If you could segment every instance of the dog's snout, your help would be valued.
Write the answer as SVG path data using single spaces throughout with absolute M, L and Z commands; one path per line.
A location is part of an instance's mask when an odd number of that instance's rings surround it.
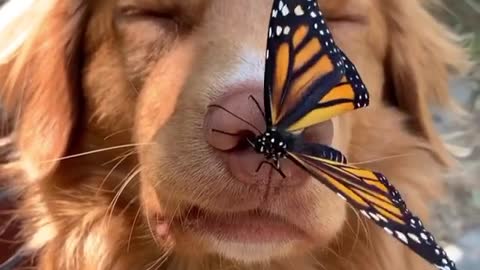
M 280 160 L 280 170 L 274 169 L 274 163 L 265 159 L 263 155 L 255 152 L 253 148 L 247 140 L 259 135 L 265 131 L 265 127 L 262 83 L 257 83 L 242 87 L 232 87 L 227 93 L 216 100 L 214 100 L 210 106 L 204 121 L 204 130 L 207 142 L 212 146 L 223 160 L 234 178 L 242 182 L 255 185 L 283 186 L 293 186 L 305 182 L 308 177 L 303 171 L 287 160 Z

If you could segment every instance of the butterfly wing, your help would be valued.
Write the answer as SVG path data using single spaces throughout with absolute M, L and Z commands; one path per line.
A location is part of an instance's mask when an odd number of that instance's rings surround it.
M 368 104 L 368 93 L 354 66 L 340 49 L 336 45 L 328 28 L 321 12 L 318 8 L 316 1 L 292 0 L 288 1 L 274 0 L 268 33 L 264 94 L 266 117 L 267 126 L 289 131 L 296 131 L 318 123 L 337 115 L 342 112 L 362 107 Z
M 300 148 L 296 148 L 297 152 L 289 152 L 287 157 L 335 192 L 365 216 L 381 227 L 389 234 L 393 236 L 421 256 L 442 270 L 446 269 L 455 270 L 455 265 L 447 256 L 445 252 L 436 242 L 434 238 L 424 227 L 421 221 L 409 211 L 400 194 L 388 181 L 384 176 L 378 173 L 354 167 L 328 159 L 321 153 L 315 153 L 314 149 L 307 153 Z M 313 149 L 309 146 L 307 148 Z

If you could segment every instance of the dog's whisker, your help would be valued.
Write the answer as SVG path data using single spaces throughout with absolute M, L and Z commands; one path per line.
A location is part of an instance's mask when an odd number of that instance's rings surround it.
M 133 144 L 127 144 L 114 146 L 85 152 L 71 155 L 55 159 L 41 161 L 40 163 L 45 163 L 56 162 L 69 159 L 91 155 L 108 151 L 118 150 L 118 149 L 142 146 L 154 145 L 156 143 L 137 143 Z
M 351 220 L 347 219 L 346 222 L 346 226 L 348 226 L 348 227 L 353 235 L 354 235 L 354 239 L 352 245 L 351 243 L 352 250 L 353 250 L 360 240 L 360 231 L 361 227 L 360 220 L 357 221 L 357 225 L 355 230 L 353 226 Z M 354 212 L 357 218 L 359 217 L 357 212 Z
M 147 218 L 146 218 L 148 230 L 149 230 L 151 238 L 152 239 L 154 240 L 155 244 L 157 247 L 161 247 L 160 243 L 158 241 L 155 233 L 151 223 L 151 219 L 149 218 L 148 217 L 150 217 L 149 210 L 148 206 L 146 209 L 145 207 L 145 213 L 147 217 Z
M 350 206 L 351 210 L 352 209 L 356 216 L 358 221 L 359 221 L 362 226 L 365 236 L 365 244 L 367 245 L 366 249 L 367 247 L 371 252 L 378 253 L 378 251 L 378 250 L 374 248 L 374 244 L 372 241 L 371 237 L 368 237 L 371 235 L 370 232 L 368 225 L 366 222 L 366 221 L 359 213 L 356 209 Z M 377 254 L 376 256 L 380 256 L 381 255 Z
M 324 270 L 327 270 L 327 268 L 315 255 L 312 251 L 310 251 L 306 253 L 311 257 L 312 260 L 313 258 L 314 263 L 315 263 Z M 291 269 L 295 269 L 296 268 L 294 264 L 294 267 Z
M 169 221 L 164 221 L 167 226 L 167 228 L 171 228 L 172 225 L 175 219 L 176 217 L 177 219 L 177 214 L 180 210 L 182 203 L 178 201 L 175 208 L 173 212 L 169 217 Z M 150 233 L 150 237 L 152 237 L 157 246 L 161 247 L 161 246 L 158 242 L 156 235 L 153 232 L 150 221 L 150 216 L 148 213 L 148 207 L 145 209 L 147 217 L 147 221 Z M 173 191 L 168 193 L 170 194 L 169 195 L 165 203 L 165 204 L 168 208 L 170 204 L 173 197 L 175 193 L 177 192 Z M 156 189 L 160 183 L 161 182 L 156 182 L 158 183 L 154 184 L 153 189 L 156 190 Z M 180 220 L 180 224 L 182 224 L 181 218 L 183 217 L 179 216 L 178 217 Z M 165 218 L 162 215 L 161 219 Z
M 155 270 L 162 266 L 165 261 L 167 260 L 169 255 L 170 255 L 171 251 L 170 249 L 167 249 L 164 253 L 149 266 L 146 270 Z
M 376 158 L 374 159 L 361 161 L 357 162 L 348 163 L 355 166 L 358 165 L 362 165 L 376 162 L 389 160 L 398 158 L 407 157 L 414 155 L 416 154 L 414 153 L 409 153 L 405 154 L 400 154 L 388 156 Z
M 133 128 L 126 128 L 128 129 L 123 129 L 112 133 L 109 135 L 103 138 L 105 139 L 102 140 L 106 141 L 111 138 L 117 135 L 133 130 Z
M 127 243 L 127 254 L 130 250 L 130 248 L 133 235 L 137 220 L 141 212 L 141 209 L 143 209 L 139 206 L 134 218 L 134 219 L 132 223 L 128 238 Z
M 130 151 L 130 153 L 125 154 L 111 169 L 108 173 L 103 179 L 97 189 L 96 195 L 97 197 L 99 193 L 102 189 L 104 185 L 107 181 L 108 179 L 113 173 L 121 164 L 124 161 L 130 156 L 136 153 L 135 149 L 134 151 Z
M 137 149 L 134 149 L 125 151 L 120 155 L 115 157 L 110 160 L 103 163 L 102 162 L 102 166 L 105 166 L 110 164 L 121 159 L 131 156 L 138 153 L 138 151 Z
M 107 224 L 109 226 L 111 222 L 115 208 L 116 204 L 117 204 L 120 197 L 127 187 L 135 178 L 141 171 L 142 170 L 140 166 L 136 166 L 136 168 L 132 169 L 133 173 L 124 180 L 118 192 L 116 193 L 109 206 L 107 212 L 108 213 Z

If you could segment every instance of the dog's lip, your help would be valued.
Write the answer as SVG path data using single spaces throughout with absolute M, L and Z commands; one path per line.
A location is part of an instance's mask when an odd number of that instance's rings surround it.
M 174 219 L 174 223 L 178 224 L 182 230 L 199 234 L 208 237 L 212 237 L 218 241 L 226 241 L 235 243 L 254 244 L 281 243 L 299 240 L 307 240 L 307 233 L 290 221 L 284 218 L 262 209 L 255 209 L 247 211 L 233 212 L 212 212 L 193 205 L 185 214 Z

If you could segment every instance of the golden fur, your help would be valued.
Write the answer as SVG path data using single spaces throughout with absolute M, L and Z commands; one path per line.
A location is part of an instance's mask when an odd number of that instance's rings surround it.
M 0 97 L 5 110 L 9 113 L 14 129 L 3 140 L 15 145 L 10 160 L 0 166 L 0 176 L 22 196 L 19 216 L 24 222 L 22 235 L 28 249 L 35 251 L 39 269 L 97 270 L 106 269 L 166 269 L 177 270 L 252 269 L 419 270 L 431 267 L 380 230 L 359 217 L 323 187 L 316 185 L 303 193 L 300 210 L 312 224 L 311 230 L 323 237 L 316 246 L 296 245 L 297 253 L 273 248 L 262 258 L 251 259 L 231 251 L 222 250 L 175 230 L 163 238 L 155 236 L 151 224 L 153 215 L 160 213 L 170 218 L 179 209 L 188 208 L 180 198 L 185 198 L 207 209 L 218 207 L 219 202 L 233 205 L 240 199 L 232 195 L 243 191 L 243 187 L 235 184 L 214 152 L 205 141 L 201 129 L 207 106 L 223 93 L 228 81 L 261 79 L 268 15 L 272 1 L 245 0 L 239 1 L 211 0 L 104 0 L 37 0 L 21 11 L 16 0 L 9 3 L 0 15 L 13 14 L 8 20 L 0 19 Z M 431 102 L 449 105 L 447 82 L 448 71 L 460 71 L 466 64 L 465 54 L 452 34 L 427 12 L 433 1 L 424 0 L 326 0 L 320 1 L 338 43 L 357 65 L 372 95 L 370 108 L 335 118 L 334 145 L 346 153 L 350 161 L 385 173 L 402 192 L 410 207 L 426 219 L 428 201 L 440 194 L 439 177 L 451 161 L 436 132 L 428 109 Z M 131 6 L 154 10 L 158 16 L 146 16 Z M 290 206 L 278 204 L 271 211 L 293 211 Z

